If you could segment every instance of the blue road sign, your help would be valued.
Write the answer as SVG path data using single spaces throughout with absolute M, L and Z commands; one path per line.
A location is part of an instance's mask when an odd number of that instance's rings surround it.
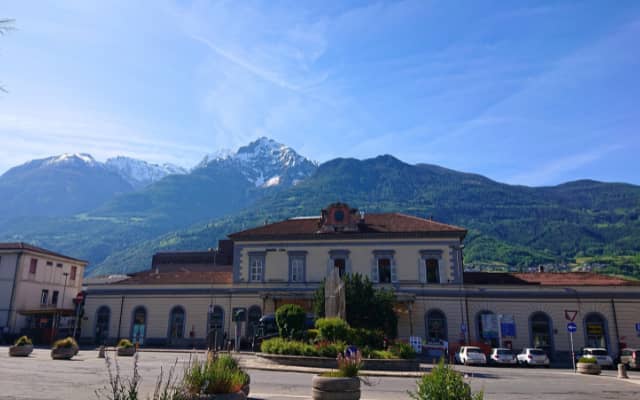
M 568 332 L 573 333 L 577 331 L 577 327 L 575 323 L 574 322 L 570 322 L 567 324 L 567 328 Z
M 636 332 L 640 333 L 640 322 L 638 323 L 636 323 L 635 326 Z

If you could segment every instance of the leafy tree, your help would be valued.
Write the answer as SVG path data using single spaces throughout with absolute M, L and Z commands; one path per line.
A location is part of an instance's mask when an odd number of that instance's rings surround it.
M 306 313 L 300 306 L 293 304 L 286 304 L 276 309 L 276 323 L 278 327 L 280 336 L 286 338 L 293 338 L 302 334 L 305 329 Z
M 397 317 L 394 311 L 393 306 L 395 302 L 395 296 L 393 290 L 378 289 L 374 288 L 370 280 L 365 276 L 358 273 L 345 275 L 343 279 L 345 283 L 346 301 L 346 317 L 347 321 L 351 327 L 373 330 L 381 330 L 390 338 L 395 338 L 397 335 Z M 320 318 L 325 316 L 324 311 L 325 302 L 324 291 L 324 281 L 314 294 L 314 301 L 313 306 L 316 316 Z

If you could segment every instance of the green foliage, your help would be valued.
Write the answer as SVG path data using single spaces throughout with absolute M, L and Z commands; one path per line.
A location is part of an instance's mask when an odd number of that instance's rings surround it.
M 374 349 L 379 349 L 383 348 L 384 344 L 384 333 L 380 330 L 375 330 L 360 328 L 350 328 L 349 333 L 349 338 L 348 342 L 355 345 L 360 348 L 368 347 Z
M 578 363 L 594 364 L 598 363 L 597 362 L 596 358 L 590 357 L 581 357 L 578 361 Z
M 14 344 L 16 346 L 32 345 L 32 341 L 28 336 L 24 335 L 23 335 L 16 340 Z
M 311 356 L 328 357 L 335 358 L 338 354 L 344 350 L 346 346 L 345 342 L 338 341 L 338 342 L 319 341 L 313 345 L 305 342 L 294 340 L 289 340 L 281 338 L 272 338 L 262 342 L 261 347 L 262 352 L 271 354 L 290 355 Z
M 335 358 L 340 353 L 344 350 L 346 346 L 346 342 L 334 342 L 320 341 L 313 345 L 317 355 L 321 357 Z
M 197 360 L 193 360 L 185 372 L 184 379 L 185 390 L 192 395 L 201 393 L 206 394 L 225 394 L 239 392 L 243 386 L 249 382 L 249 377 L 230 356 L 224 355 L 205 362 L 201 362 Z
M 346 321 L 345 321 L 340 318 L 335 317 L 333 318 L 321 318 L 316 320 L 315 325 L 319 332 L 319 338 L 323 340 L 332 341 L 349 341 L 349 326 Z
M 399 358 L 406 359 L 413 359 L 416 357 L 416 353 L 414 349 L 410 344 L 403 342 L 396 342 L 390 347 L 389 351 L 395 356 Z
M 425 374 L 417 383 L 417 392 L 409 392 L 410 397 L 416 400 L 483 400 L 483 392 L 476 393 L 472 393 L 470 386 L 464 382 L 462 375 L 443 363 L 445 361 L 441 359 L 437 366 L 436 365 L 429 374 Z
M 125 348 L 129 348 L 133 347 L 133 343 L 129 340 L 125 338 L 123 338 L 118 342 L 117 347 Z
M 317 319 L 324 318 L 325 316 L 325 296 L 324 291 L 326 279 L 323 279 L 319 286 L 314 293 L 312 306 L 314 314 Z
M 307 340 L 308 340 L 311 342 L 315 341 L 319 336 L 319 330 L 317 329 L 308 329 L 306 333 Z
M 292 338 L 301 336 L 305 330 L 306 314 L 303 308 L 294 304 L 286 304 L 276 309 L 276 323 L 278 327 L 280 336 L 284 338 Z
M 78 348 L 78 345 L 74 338 L 70 337 L 66 337 L 68 338 L 58 340 L 54 342 L 53 347 L 54 349 L 61 348 L 71 348 L 73 347 Z

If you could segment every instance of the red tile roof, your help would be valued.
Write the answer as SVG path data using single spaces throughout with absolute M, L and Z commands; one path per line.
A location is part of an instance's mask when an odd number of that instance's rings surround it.
M 0 243 L 0 250 L 10 250 L 21 251 L 25 250 L 33 252 L 67 259 L 74 262 L 88 264 L 88 261 L 83 260 L 74 258 L 42 248 L 35 246 L 22 242 L 14 242 L 10 243 Z
M 557 273 L 548 272 L 538 273 L 502 273 L 480 272 L 464 272 L 464 284 L 493 285 L 530 285 L 553 286 L 640 286 L 640 281 L 637 281 L 616 277 L 587 272 L 579 272 Z
M 199 268 L 195 270 L 184 268 L 173 271 L 162 271 L 158 272 L 154 269 L 132 274 L 130 278 L 122 281 L 116 282 L 116 284 L 125 284 L 129 285 L 140 284 L 231 284 L 233 280 L 232 266 L 225 266 L 214 269 L 204 270 Z
M 301 218 L 294 218 L 230 234 L 228 236 L 234 240 L 259 240 L 271 238 L 284 238 L 315 239 L 332 238 L 337 235 L 354 237 L 363 236 L 376 236 L 413 237 L 445 235 L 449 236 L 464 237 L 467 231 L 463 228 L 409 215 L 398 213 L 383 213 L 377 214 L 367 213 L 363 223 L 358 224 L 358 232 L 319 232 L 321 221 L 321 217 Z

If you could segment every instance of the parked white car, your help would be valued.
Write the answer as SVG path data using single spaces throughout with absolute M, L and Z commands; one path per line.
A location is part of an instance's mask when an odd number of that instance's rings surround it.
M 614 363 L 612 358 L 608 352 L 605 348 L 583 348 L 582 353 L 580 357 L 595 358 L 598 365 L 602 367 L 609 368 L 614 368 Z
M 518 364 L 526 366 L 542 366 L 549 367 L 550 361 L 548 357 L 545 352 L 541 349 L 537 348 L 524 348 L 521 353 L 517 354 L 517 360 Z
M 514 352 L 510 349 L 506 348 L 493 348 L 489 357 L 487 361 L 491 364 L 504 365 L 513 365 L 517 364 L 516 356 Z
M 479 347 L 471 346 L 462 346 L 459 350 L 455 355 L 455 361 L 460 364 L 471 365 L 469 364 L 483 365 L 487 363 L 486 356 Z

